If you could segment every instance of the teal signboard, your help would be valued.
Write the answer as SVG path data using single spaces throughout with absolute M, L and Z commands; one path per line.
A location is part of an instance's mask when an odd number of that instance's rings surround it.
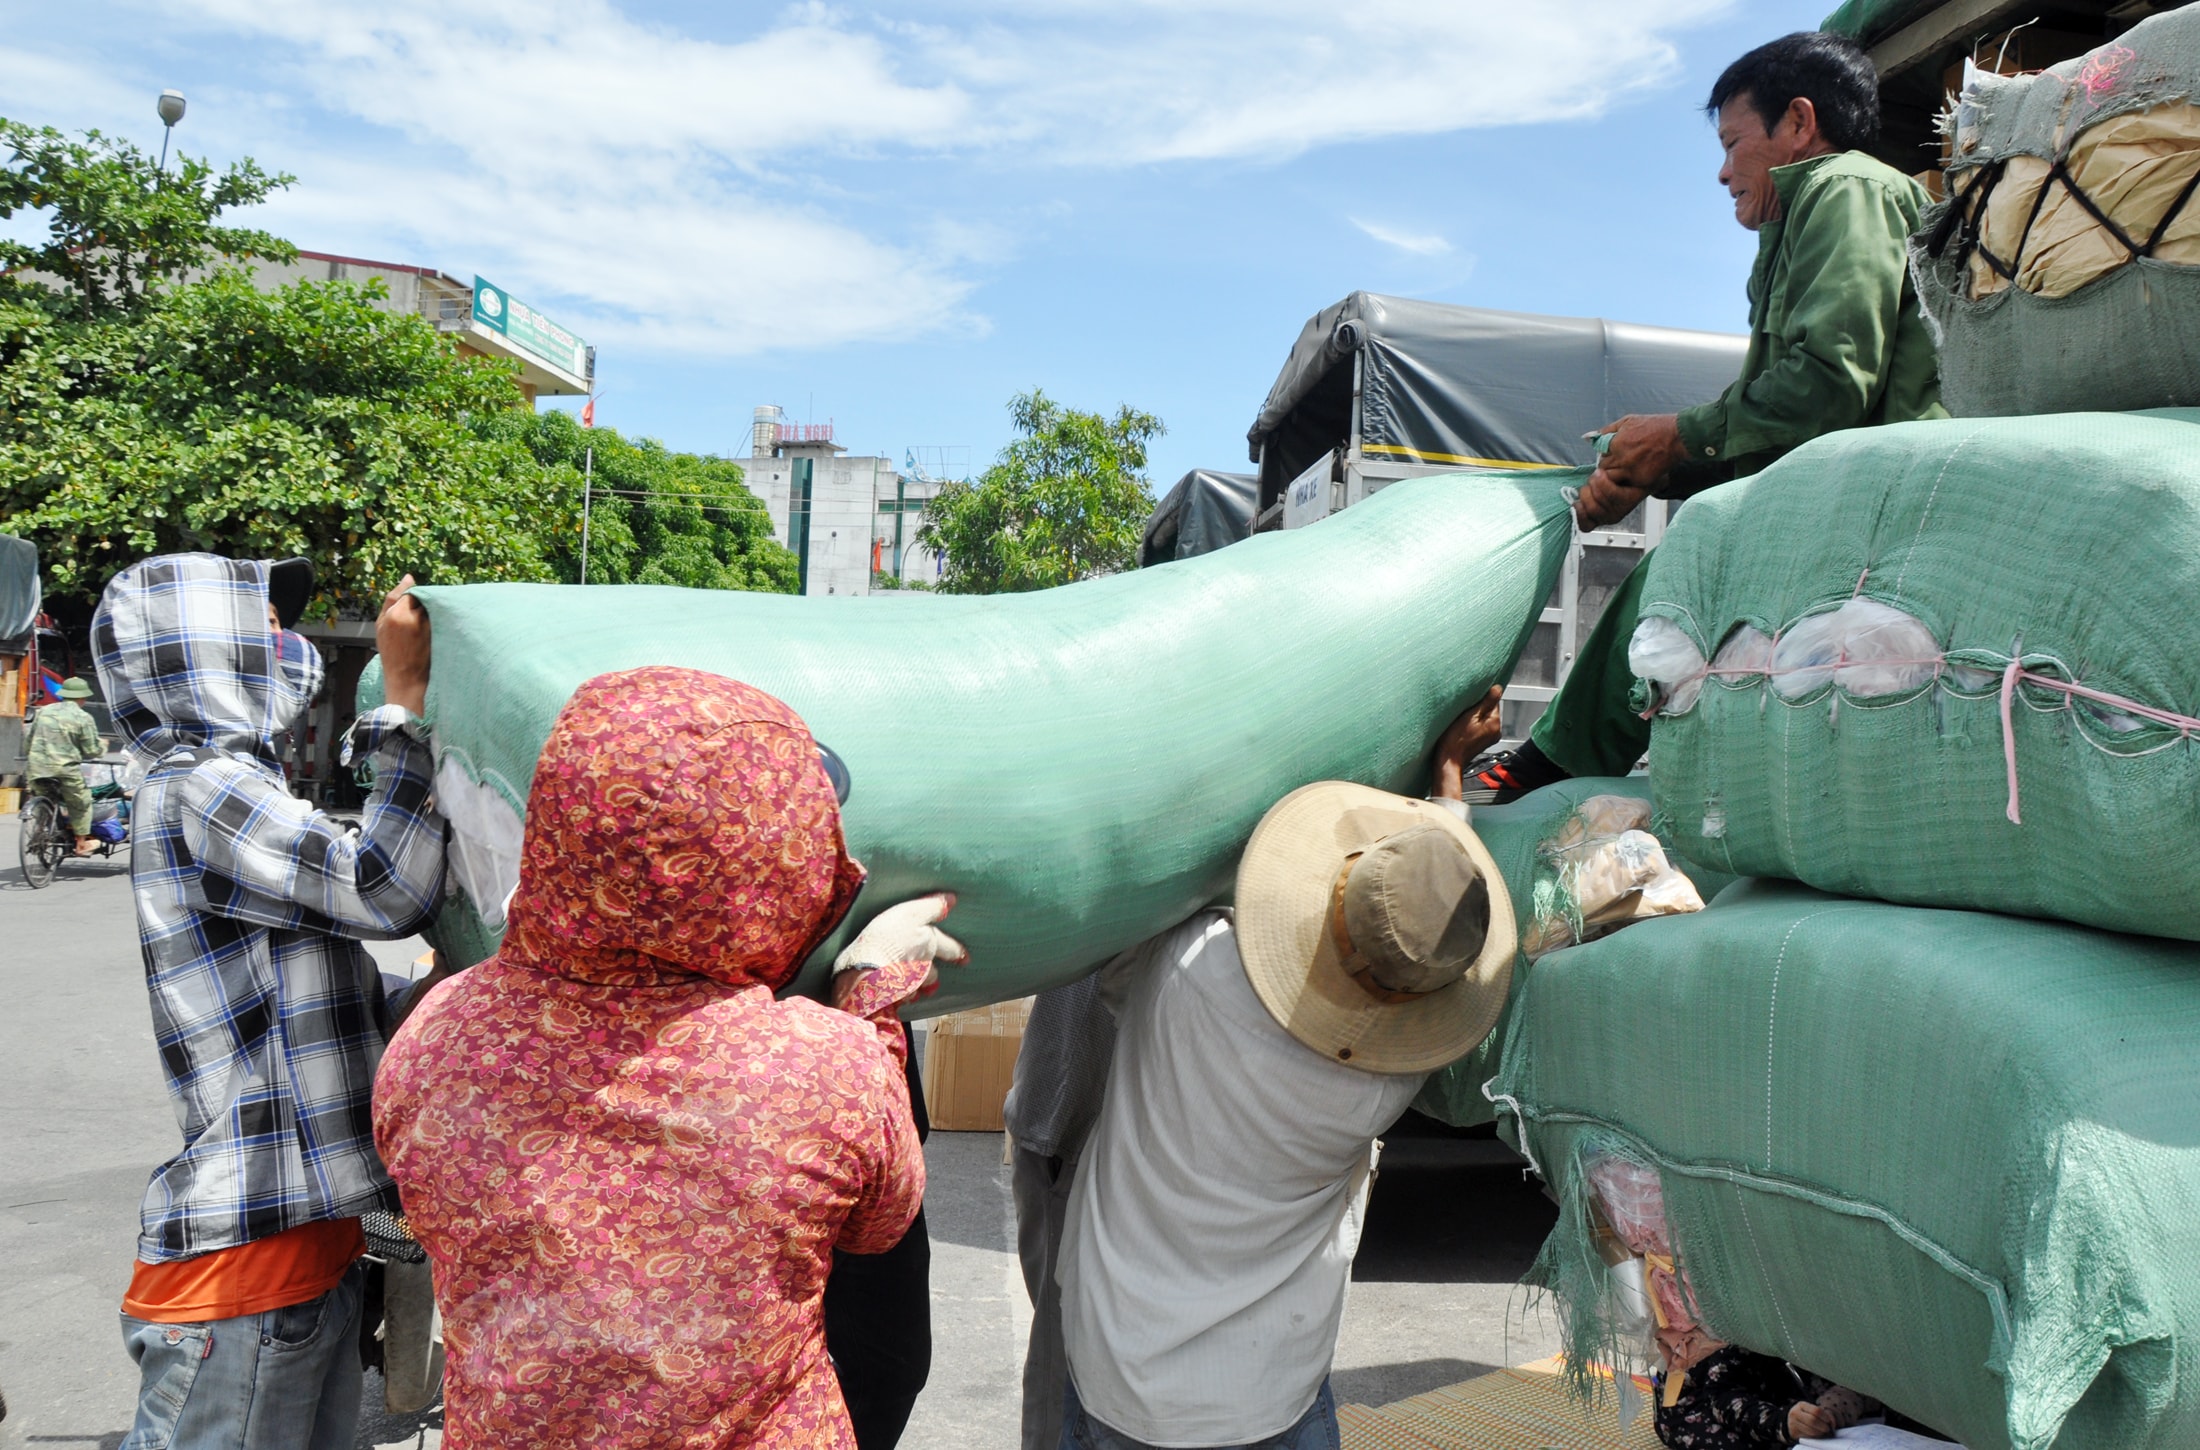
M 497 333 L 515 348 L 585 382 L 589 380 L 588 349 L 584 341 L 523 302 L 476 275 L 473 286 L 472 315 L 475 327 Z

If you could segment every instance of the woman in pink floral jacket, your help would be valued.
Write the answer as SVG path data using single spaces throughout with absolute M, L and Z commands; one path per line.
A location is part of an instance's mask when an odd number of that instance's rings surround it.
M 953 958 L 960 949 L 927 926 L 901 959 L 836 980 L 838 1007 L 773 996 L 849 909 L 864 874 L 846 852 L 834 793 L 804 723 L 780 701 L 739 683 L 692 670 L 649 668 L 598 677 L 575 693 L 546 742 L 529 799 L 520 880 L 500 954 L 437 988 L 391 1042 L 376 1081 L 375 1138 L 432 1262 L 447 1344 L 445 1433 L 450 1446 L 853 1446 L 822 1332 L 821 1297 L 834 1251 L 883 1252 L 903 1235 L 923 1198 L 924 1167 L 907 1097 L 897 1005 L 924 989 L 933 952 Z M 950 899 L 919 909 L 935 921 Z

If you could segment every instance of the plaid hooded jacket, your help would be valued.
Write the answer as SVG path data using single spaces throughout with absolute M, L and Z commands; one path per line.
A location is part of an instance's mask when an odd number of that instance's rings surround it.
M 394 1190 L 372 1144 L 370 1096 L 381 1045 L 379 974 L 356 938 L 398 939 L 415 931 L 439 900 L 445 832 L 431 800 L 432 764 L 415 716 L 393 705 L 360 716 L 344 755 L 372 754 L 377 781 L 358 834 L 288 794 L 273 742 L 319 688 L 318 658 L 282 665 L 267 619 L 266 564 L 191 553 L 144 559 L 109 583 L 92 625 L 101 686 L 143 781 L 133 805 L 132 880 L 155 1035 L 183 1138 L 183 1150 L 154 1171 L 141 1210 L 140 1261 L 162 1263 L 229 1248 L 312 1222 L 396 1206 Z

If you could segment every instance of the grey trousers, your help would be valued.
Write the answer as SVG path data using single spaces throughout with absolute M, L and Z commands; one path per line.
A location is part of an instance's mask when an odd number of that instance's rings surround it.
M 1061 1441 L 1067 1371 L 1056 1270 L 1076 1160 L 1043 1155 L 1017 1147 L 1013 1153 L 1011 1181 L 1021 1268 L 1034 1311 L 1023 1376 L 1022 1450 L 1056 1450 Z

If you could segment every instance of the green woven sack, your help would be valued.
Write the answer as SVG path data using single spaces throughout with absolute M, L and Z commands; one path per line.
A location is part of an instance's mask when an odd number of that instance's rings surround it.
M 2196 212 L 2173 184 L 2141 204 L 2120 202 L 2120 187 L 2079 202 L 2058 178 L 2031 204 L 2005 172 L 2011 161 L 2067 162 L 2090 127 L 2200 94 L 2200 12 L 2187 7 L 2149 18 L 2100 49 L 2033 75 L 1977 74 L 1954 112 L 1954 152 L 1946 171 L 1950 198 L 1926 210 L 1910 248 L 1918 295 L 1939 349 L 1942 402 L 1955 417 L 2003 416 L 2200 404 L 2200 268 L 2152 254 L 2153 243 L 2191 228 Z M 2009 188 L 2010 216 L 2036 216 L 2047 198 L 2105 215 L 2121 236 L 2115 255 L 2130 259 L 2061 296 L 2040 295 L 2013 284 L 1979 299 L 1971 296 L 1971 264 L 1980 247 L 1974 225 L 1996 188 Z M 2027 245 L 2004 242 L 1996 270 L 2023 272 L 2053 247 L 2026 236 Z M 2155 154 L 2145 163 L 2178 174 L 2177 158 Z
M 1938 911 L 1832 898 L 1784 881 L 1732 886 L 1704 912 L 1635 924 L 1604 940 L 1540 958 L 1523 982 L 1496 1092 L 1563 1210 L 1534 1277 L 1563 1294 L 1574 1353 L 1598 1351 L 1602 1266 L 1589 1239 L 1583 1158 L 1607 1150 L 1657 1167 L 1672 1245 L 1707 1326 L 1719 1337 L 1797 1362 L 1984 1450 L 2183 1450 L 2200 1436 L 2200 955 L 2187 945 L 1981 913 Z
M 1552 589 L 1569 538 L 1562 489 L 1581 472 L 1445 474 L 1398 484 L 1310 529 L 1264 535 L 1199 558 L 1037 593 L 987 597 L 904 595 L 825 599 L 639 587 L 488 585 L 420 590 L 433 619 L 435 659 L 429 700 L 442 802 L 456 833 L 453 868 L 458 883 L 430 938 L 464 963 L 493 951 L 517 864 L 520 821 L 536 760 L 554 719 L 578 684 L 604 672 L 650 664 L 687 665 L 740 679 L 786 700 L 847 764 L 854 786 L 843 816 L 851 850 L 871 874 L 849 922 L 816 953 L 796 987 L 815 991 L 840 944 L 878 909 L 942 887 L 960 895 L 947 928 L 970 946 L 970 965 L 948 970 L 926 1013 L 1011 998 L 1067 981 L 1226 892 L 1244 841 L 1269 805 L 1299 785 L 1331 777 L 1420 793 L 1434 740 L 1462 708 L 1507 674 Z
M 1662 701 L 1649 756 L 1659 812 L 1684 856 L 1732 874 L 1791 877 L 1840 894 L 2055 917 L 2121 930 L 2200 940 L 2200 855 L 2190 837 L 2200 814 L 2200 756 L 2184 722 L 2200 705 L 2200 444 L 2199 413 L 1927 421 L 1835 434 L 1803 447 L 1755 477 L 1706 492 L 1681 511 L 1650 563 L 1631 660 Z
M 1574 778 L 1548 786 L 1507 805 L 1475 808 L 1471 825 L 1488 850 L 1509 888 L 1516 921 L 1524 938 L 1540 918 L 1567 909 L 1544 849 L 1584 800 L 1604 794 L 1650 800 L 1650 781 L 1641 776 L 1620 778 Z M 1482 1088 L 1497 1073 L 1507 1030 L 1518 995 L 1516 991 L 1489 1036 L 1471 1053 L 1431 1075 L 1412 1107 L 1453 1126 L 1470 1126 L 1492 1121 L 1496 1113 Z M 1707 901 L 1733 878 L 1678 861 Z M 1517 958 L 1513 982 L 1524 980 L 1526 955 Z

